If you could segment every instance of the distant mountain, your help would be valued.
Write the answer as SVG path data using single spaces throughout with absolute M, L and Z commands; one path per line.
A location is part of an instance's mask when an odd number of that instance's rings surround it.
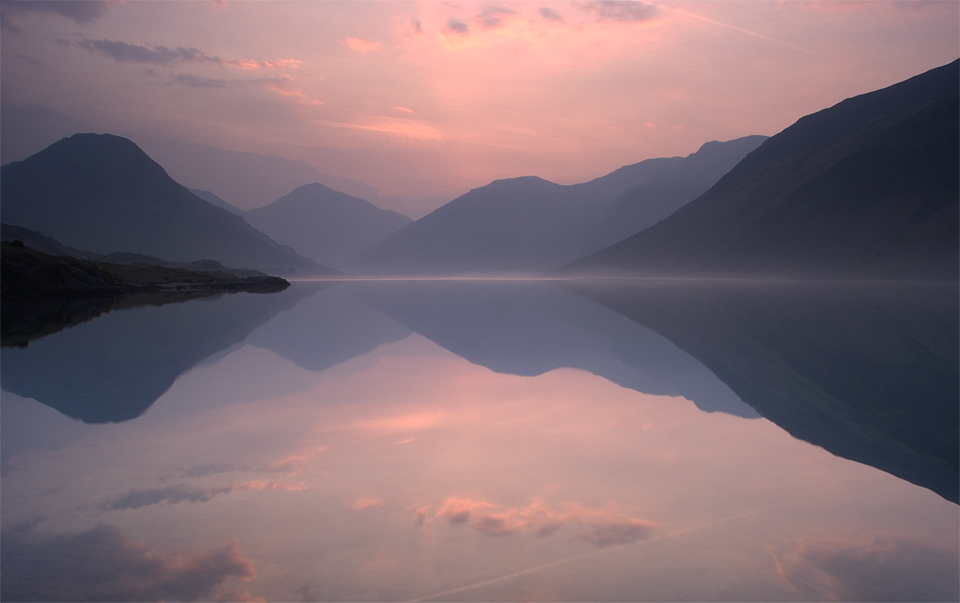
M 703 363 L 749 405 L 795 437 L 822 447 L 832 454 L 872 466 L 929 489 L 956 503 L 960 498 L 958 423 L 960 419 L 960 341 L 958 335 L 958 292 L 954 283 L 934 283 L 754 282 L 661 280 L 641 281 L 570 281 L 567 287 L 659 333 Z
M 508 273 L 531 274 L 559 266 L 579 256 L 563 235 L 586 223 L 591 223 L 604 208 L 626 190 L 681 162 L 680 157 L 649 160 L 622 168 L 608 175 L 586 183 L 564 186 L 531 176 L 496 181 L 467 193 L 398 231 L 346 266 L 352 271 L 391 274 L 423 274 Z
M 307 274 L 330 272 L 256 230 L 241 218 L 202 200 L 171 179 L 162 168 L 129 140 L 112 135 L 78 134 L 62 140 L 23 161 L 8 164 L 0 168 L 0 193 L 3 199 L 3 222 L 42 232 L 68 246 L 104 254 L 121 251 L 139 253 L 177 262 L 212 259 L 232 267 L 250 268 L 274 274 Z
M 320 182 L 352 195 L 369 198 L 377 195 L 377 190 L 369 185 L 348 178 L 323 174 L 307 163 L 266 154 L 226 150 L 208 145 L 146 135 L 138 132 L 113 132 L 132 140 L 152 158 L 163 166 L 173 179 L 190 187 L 211 191 L 244 209 L 258 207 L 280 196 L 293 187 L 312 182 Z M 3 102 L 0 106 L 0 164 L 23 160 L 61 139 L 79 133 L 98 131 L 96 127 L 40 105 L 10 105 Z
M 534 177 L 499 180 L 464 195 L 400 231 L 348 266 L 358 272 L 423 274 L 506 273 L 530 274 L 556 267 L 602 249 L 659 221 L 704 192 L 765 139 L 761 136 L 751 136 L 732 141 L 707 143 L 697 152 L 686 157 L 654 159 L 621 168 L 610 174 L 586 183 L 564 186 Z
M 217 207 L 224 209 L 236 215 L 243 216 L 245 212 L 222 199 L 210 191 L 188 188 L 189 191 L 198 197 Z
M 960 200 L 960 162 L 958 116 L 960 109 L 958 61 L 884 89 L 846 100 L 833 107 L 805 117 L 759 147 L 703 195 L 668 218 L 630 238 L 561 270 L 560 274 L 721 276 L 944 280 L 958 280 L 958 227 Z
M 248 222 L 277 241 L 291 247 L 301 254 L 323 265 L 338 267 L 355 258 L 401 228 L 411 223 L 411 219 L 396 212 L 381 209 L 365 200 L 342 193 L 317 183 L 302 186 L 268 205 L 244 213 Z

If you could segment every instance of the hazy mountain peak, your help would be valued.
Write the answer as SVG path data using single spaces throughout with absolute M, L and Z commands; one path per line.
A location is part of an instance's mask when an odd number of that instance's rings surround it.
M 410 218 L 393 211 L 381 209 L 364 199 L 354 197 L 318 183 L 310 183 L 299 187 L 268 205 L 248 211 L 245 215 L 249 222 L 278 241 L 291 246 L 300 253 L 324 265 L 341 266 L 411 222 Z
M 46 149 L 21 161 L 2 166 L 3 221 L 42 232 L 66 245 L 98 253 L 133 252 L 178 262 L 212 259 L 231 267 L 250 268 L 276 273 L 318 273 L 325 269 L 275 242 L 236 216 L 201 199 L 170 178 L 165 170 L 130 140 L 110 134 L 77 134 L 54 143 Z

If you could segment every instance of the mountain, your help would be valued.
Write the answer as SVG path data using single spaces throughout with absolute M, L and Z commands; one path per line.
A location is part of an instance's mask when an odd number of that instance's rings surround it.
M 848 99 L 832 107 L 805 117 L 761 145 L 704 194 L 663 221 L 588 258 L 573 263 L 558 274 L 587 275 L 836 278 L 930 280 L 958 280 L 958 221 L 960 162 L 958 117 L 960 113 L 958 61 L 881 90 Z
M 564 286 L 659 333 L 704 364 L 745 402 L 795 437 L 824 448 L 831 454 L 869 465 L 933 491 L 956 503 L 960 498 L 958 403 L 960 396 L 960 340 L 958 336 L 958 292 L 954 283 L 753 282 L 668 280 L 572 281 Z
M 307 274 L 330 272 L 259 232 L 241 218 L 202 200 L 171 179 L 164 170 L 131 141 L 114 135 L 78 134 L 62 140 L 23 161 L 11 163 L 0 168 L 0 194 L 3 200 L 3 218 L 5 223 L 36 230 L 68 246 L 103 254 L 121 251 L 139 253 L 177 262 L 212 259 L 232 267 L 249 268 L 275 274 Z
M 724 142 L 715 141 L 706 143 L 696 152 L 686 157 L 676 165 L 656 174 L 645 182 L 628 190 L 619 196 L 595 224 L 572 233 L 572 237 L 580 237 L 584 242 L 579 253 L 585 255 L 598 251 L 641 231 L 666 218 L 687 203 L 695 199 L 708 190 L 747 155 L 761 145 L 768 137 L 755 135 Z
M 189 191 L 198 197 L 217 207 L 224 209 L 236 215 L 244 216 L 244 212 L 221 198 L 210 191 L 188 188 Z
M 765 139 L 761 136 L 751 136 L 727 142 L 709 142 L 690 156 L 655 159 L 624 167 L 587 183 L 563 186 L 535 177 L 500 180 L 471 191 L 400 231 L 347 266 L 359 272 L 423 274 L 504 273 L 532 274 L 559 266 L 602 249 L 659 221 L 704 192 Z
M 226 150 L 208 145 L 147 135 L 139 132 L 115 132 L 133 141 L 164 168 L 173 179 L 192 188 L 216 191 L 218 195 L 243 208 L 257 207 L 289 191 L 291 187 L 317 181 L 356 196 L 372 198 L 378 191 L 369 185 L 347 178 L 320 173 L 316 168 L 303 162 L 266 154 Z M 0 106 L 0 164 L 22 160 L 63 138 L 78 133 L 98 131 L 96 127 L 40 105 L 11 105 L 3 102 Z
M 608 175 L 586 183 L 563 186 L 533 176 L 498 180 L 467 193 L 398 231 L 346 266 L 352 271 L 387 274 L 461 274 L 505 273 L 532 274 L 558 266 L 579 257 L 563 235 L 594 219 L 601 210 L 626 190 L 683 160 L 676 157 L 649 160 L 622 168 Z
M 269 205 L 246 212 L 245 216 L 248 222 L 277 241 L 291 247 L 301 254 L 323 265 L 339 267 L 413 221 L 399 213 L 381 209 L 365 200 L 342 193 L 315 182 L 299 187 Z

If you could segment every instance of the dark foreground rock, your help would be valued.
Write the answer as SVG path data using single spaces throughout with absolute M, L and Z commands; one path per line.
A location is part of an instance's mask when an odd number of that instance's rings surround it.
M 130 293 L 171 290 L 210 290 L 264 292 L 282 291 L 290 285 L 282 278 L 263 275 L 241 277 L 222 271 L 198 271 L 139 263 L 129 265 L 89 261 L 63 256 L 55 256 L 28 248 L 18 241 L 0 243 L 0 292 L 5 301 L 17 297 L 107 297 Z

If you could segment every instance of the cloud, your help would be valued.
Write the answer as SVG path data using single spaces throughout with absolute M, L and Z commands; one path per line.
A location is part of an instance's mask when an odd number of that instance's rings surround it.
M 371 52 L 379 50 L 381 46 L 381 42 L 372 42 L 359 38 L 355 38 L 348 38 L 343 42 L 353 50 L 364 53 Z
M 947 550 L 900 538 L 878 538 L 867 542 L 845 542 L 834 540 L 820 540 L 800 541 L 768 547 L 768 551 L 775 560 L 778 573 L 806 599 L 815 600 L 898 601 L 960 601 L 960 559 L 956 550 Z
M 171 74 L 168 83 L 195 89 L 216 90 L 243 87 L 261 88 L 283 96 L 295 98 L 301 104 L 323 105 L 322 101 L 312 98 L 301 90 L 290 86 L 293 79 L 288 76 L 272 76 L 264 78 L 248 79 L 231 79 L 211 78 L 186 74 Z M 277 472 L 293 473 L 297 470 L 289 467 L 285 469 L 277 468 L 271 468 L 265 469 Z
M 430 506 L 422 506 L 416 510 L 414 524 L 421 527 L 425 524 L 427 515 L 430 509 Z
M 237 491 L 253 491 L 273 489 L 288 490 L 302 490 L 303 486 L 280 482 L 248 482 L 243 483 L 204 489 L 175 486 L 161 488 L 133 489 L 112 501 L 101 503 L 99 507 L 106 510 L 130 510 L 150 506 L 170 504 L 177 504 L 181 502 L 205 502 L 221 494 L 225 494 Z
M 549 21 L 559 22 L 563 22 L 563 17 L 560 13 L 553 9 L 548 7 L 542 7 L 538 9 L 538 11 L 542 18 Z
M 246 70 L 267 69 L 274 69 L 299 66 L 301 61 L 294 59 L 283 59 L 271 61 L 263 61 L 232 59 L 225 59 L 218 56 L 209 55 L 198 49 L 182 47 L 170 48 L 161 45 L 133 44 L 118 41 L 85 39 L 77 42 L 58 40 L 61 45 L 75 46 L 91 52 L 99 52 L 119 62 L 132 62 L 166 66 L 188 63 L 193 63 L 223 67 L 232 67 Z
M 420 20 L 416 18 L 411 18 L 411 24 L 413 28 L 416 35 L 422 34 L 422 25 Z
M 454 32 L 458 34 L 465 35 L 469 34 L 469 26 L 464 22 L 456 18 L 450 18 L 447 22 L 447 28 Z
M 503 513 L 499 514 L 479 514 L 470 525 L 475 529 L 487 535 L 494 536 L 503 536 L 517 532 L 527 525 L 526 522 L 516 517 L 511 513 Z
M 484 28 L 492 28 L 499 27 L 502 23 L 504 15 L 511 15 L 518 14 L 514 10 L 502 7 L 490 6 L 483 10 L 476 18 Z
M 645 21 L 655 18 L 659 12 L 657 8 L 649 4 L 628 0 L 600 0 L 587 2 L 575 2 L 574 6 L 582 10 L 593 13 L 598 21 L 634 22 Z
M 656 532 L 656 524 L 645 520 L 631 517 L 612 509 L 592 509 L 578 505 L 569 505 L 566 511 L 551 510 L 540 501 L 535 501 L 526 507 L 517 509 L 499 509 L 490 502 L 456 498 L 450 498 L 439 507 L 435 516 L 453 526 L 465 525 L 489 536 L 504 536 L 517 533 L 528 527 L 538 538 L 552 535 L 568 524 L 586 524 L 591 529 L 588 533 L 580 535 L 576 539 L 601 548 L 614 545 L 628 544 L 649 538 Z M 417 511 L 416 525 L 423 525 L 428 508 L 424 507 Z
M 0 539 L 0 599 L 7 601 L 50 600 L 79 601 L 154 601 L 171 600 L 188 601 L 220 599 L 227 595 L 232 600 L 250 600 L 249 594 L 242 590 L 216 591 L 228 579 L 248 581 L 255 577 L 254 567 L 250 561 L 242 557 L 235 542 L 208 551 L 188 554 L 172 554 L 157 552 L 140 543 L 125 540 L 117 529 L 103 524 L 85 532 L 61 535 L 38 535 L 35 530 L 36 522 L 17 525 L 5 531 Z
M 357 500 L 353 503 L 352 508 L 356 510 L 365 510 L 371 508 L 384 506 L 384 500 L 377 498 L 365 498 Z
M 94 22 L 107 10 L 111 7 L 122 3 L 122 0 L 89 0 L 85 1 L 65 0 L 51 0 L 49 1 L 35 1 L 1 2 L 0 7 L 0 22 L 3 28 L 16 33 L 20 33 L 21 29 L 9 21 L 9 14 L 14 13 L 23 13 L 27 12 L 49 14 L 65 17 L 81 25 Z
M 602 548 L 613 545 L 624 545 L 650 538 L 654 532 L 654 524 L 640 520 L 631 520 L 626 522 L 602 524 L 590 524 L 591 532 L 580 537 L 581 540 Z
M 171 82 L 182 86 L 194 88 L 213 88 L 220 89 L 234 87 L 243 83 L 239 80 L 227 80 L 195 76 L 190 74 L 176 74 L 171 76 Z
M 469 521 L 472 514 L 479 510 L 491 507 L 490 503 L 479 501 L 473 501 L 466 499 L 450 498 L 443 504 L 437 512 L 438 516 L 453 524 L 463 524 Z
M 202 464 L 191 467 L 185 470 L 183 474 L 188 477 L 202 477 L 210 475 L 238 471 L 244 470 L 246 468 L 231 463 L 229 464 Z

